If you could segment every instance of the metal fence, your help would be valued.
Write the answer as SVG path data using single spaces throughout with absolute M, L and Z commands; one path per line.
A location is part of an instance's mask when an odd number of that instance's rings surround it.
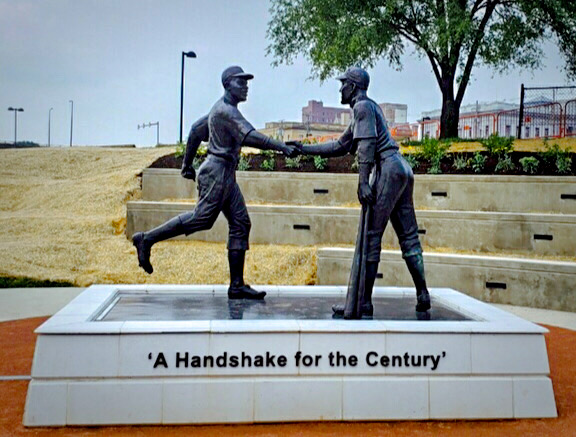
M 548 87 L 526 87 L 522 84 L 521 88 L 520 105 L 518 112 L 516 137 L 524 138 L 552 137 L 557 138 L 576 135 L 576 86 Z
M 576 86 L 548 87 L 526 87 L 522 84 L 521 91 L 520 105 L 513 109 L 490 112 L 465 113 L 460 116 L 458 130 L 458 137 L 463 138 L 486 138 L 493 134 L 506 137 L 515 136 L 519 138 L 558 138 L 576 136 Z M 440 133 L 440 121 L 436 118 L 420 120 L 419 138 L 438 138 Z

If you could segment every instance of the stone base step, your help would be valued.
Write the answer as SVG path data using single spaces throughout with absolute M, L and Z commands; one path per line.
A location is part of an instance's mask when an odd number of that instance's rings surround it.
M 425 253 L 424 258 L 427 283 L 429 287 L 443 286 L 463 290 L 471 296 L 486 302 L 576 312 L 576 262 L 545 261 L 528 259 L 465 255 Z M 320 248 L 318 252 L 318 267 L 317 276 L 319 285 L 340 285 L 348 282 L 354 250 L 346 248 Z M 376 286 L 413 286 L 411 278 L 399 251 L 382 251 Z
M 515 212 L 546 211 L 568 214 L 576 214 L 576 177 L 566 176 L 557 177 L 549 176 L 429 175 L 415 175 L 414 202 L 418 208 L 422 208 L 469 211 L 492 211 Z M 266 202 L 331 206 L 357 203 L 357 194 L 358 174 L 349 174 L 240 171 L 236 173 L 238 183 L 246 199 L 250 202 Z M 182 178 L 178 169 L 145 169 L 143 173 L 143 199 L 153 201 L 169 199 L 196 199 L 197 193 L 196 185 L 193 181 Z
M 576 238 L 576 215 L 539 214 L 535 213 L 509 213 L 427 210 L 416 211 L 421 243 L 428 247 L 487 252 L 508 251 L 530 251 L 535 255 L 558 256 L 574 256 L 574 242 Z M 332 245 L 337 244 L 355 244 L 360 212 L 358 208 L 262 205 L 249 205 L 249 211 L 252 223 L 250 242 L 258 244 Z M 136 232 L 152 229 L 179 214 L 193 209 L 195 205 L 190 203 L 137 201 L 127 203 L 127 224 L 126 233 L 129 239 Z M 228 230 L 226 221 L 222 213 L 211 230 L 192 234 L 188 238 L 196 240 L 222 242 L 227 241 Z M 391 225 L 387 227 L 383 241 L 383 245 L 399 245 Z

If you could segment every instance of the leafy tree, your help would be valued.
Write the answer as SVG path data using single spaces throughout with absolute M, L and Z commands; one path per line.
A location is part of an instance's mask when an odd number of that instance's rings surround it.
M 274 58 L 273 65 L 293 62 L 298 55 L 304 55 L 312 64 L 312 75 L 323 80 L 351 65 L 373 67 L 380 58 L 386 59 L 396 68 L 401 69 L 401 58 L 407 48 L 413 47 L 420 56 L 428 59 L 443 96 L 441 120 L 441 138 L 456 137 L 460 108 L 474 65 L 484 64 L 500 72 L 516 67 L 531 69 L 541 67 L 543 57 L 541 42 L 554 37 L 566 62 L 566 71 L 569 77 L 576 77 L 576 2 L 572 0 L 287 0 L 272 0 L 271 15 L 267 35 L 271 42 L 267 50 Z

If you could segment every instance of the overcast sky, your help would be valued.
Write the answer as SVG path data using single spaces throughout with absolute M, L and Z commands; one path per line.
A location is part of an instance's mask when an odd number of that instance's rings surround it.
M 70 100 L 74 100 L 74 124 L 73 141 L 75 145 L 131 144 L 152 145 L 157 141 L 155 128 L 137 129 L 138 124 L 160 121 L 160 142 L 177 142 L 179 129 L 181 51 L 194 50 L 198 57 L 186 60 L 185 76 L 184 138 L 189 124 L 206 113 L 222 93 L 220 74 L 227 66 L 237 64 L 256 76 L 250 83 L 248 101 L 239 106 L 245 117 L 258 129 L 268 121 L 300 121 L 302 108 L 310 100 L 322 100 L 326 106 L 339 106 L 338 82 L 329 80 L 324 83 L 309 79 L 310 66 L 303 60 L 291 65 L 273 68 L 265 52 L 268 43 L 265 36 L 269 15 L 268 0 L 0 0 L 0 141 L 14 141 L 14 113 L 7 111 L 8 106 L 25 108 L 18 116 L 18 140 L 28 140 L 46 144 L 48 140 L 48 113 L 52 106 L 51 144 L 68 144 L 70 132 Z M 416 121 L 422 111 L 440 108 L 441 96 L 427 60 L 406 55 L 404 69 L 397 73 L 384 61 L 370 71 L 372 81 L 369 93 L 377 102 L 407 103 L 409 121 Z M 505 76 L 494 76 L 489 70 L 477 68 L 463 103 L 484 102 L 496 100 L 518 101 L 520 83 L 534 86 L 567 85 L 558 50 L 549 43 L 545 69 L 532 73 L 514 71 Z

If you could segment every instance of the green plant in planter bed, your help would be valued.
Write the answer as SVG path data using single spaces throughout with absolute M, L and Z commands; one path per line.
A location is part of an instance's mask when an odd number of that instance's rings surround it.
M 454 159 L 453 162 L 452 167 L 457 170 L 463 170 L 467 168 L 468 166 L 468 162 L 464 154 L 457 154 L 459 155 L 454 155 Z
M 506 155 L 512 152 L 513 150 L 514 137 L 501 137 L 496 134 L 492 134 L 486 139 L 481 139 L 480 142 L 486 150 L 490 156 L 499 156 Z
M 301 168 L 302 164 L 301 165 L 302 155 L 299 155 L 294 158 L 285 157 L 285 166 L 288 168 L 297 169 Z
M 186 149 L 186 144 L 182 142 L 178 142 L 176 145 L 175 152 L 174 154 L 176 158 L 180 158 L 180 157 L 184 156 Z
M 498 161 L 496 166 L 495 169 L 496 172 L 502 171 L 502 172 L 514 170 L 516 167 L 508 153 L 504 153 L 498 157 Z
M 519 161 L 522 166 L 524 172 L 530 174 L 534 174 L 537 172 L 539 163 L 538 159 L 534 157 L 530 156 L 529 157 L 525 157 L 520 159 Z
M 436 174 L 441 173 L 440 165 L 441 161 L 445 156 L 450 146 L 450 143 L 440 141 L 436 139 L 424 139 L 421 146 L 416 154 L 418 159 L 419 158 L 430 162 L 430 167 L 427 173 Z
M 262 162 L 260 166 L 260 168 L 266 171 L 273 171 L 275 167 L 275 155 L 274 151 L 270 150 L 266 150 L 261 152 L 261 154 L 266 157 L 265 158 Z
M 475 152 L 473 156 L 467 163 L 471 166 L 475 173 L 481 173 L 484 169 L 486 164 L 487 158 L 487 157 L 483 155 L 479 152 Z
M 237 169 L 239 171 L 246 171 L 250 169 L 251 167 L 250 163 L 250 159 L 247 155 L 241 154 L 238 164 Z
M 317 170 L 321 171 L 325 169 L 327 165 L 328 161 L 328 158 L 322 158 L 321 156 L 317 155 L 315 155 L 314 158 L 314 165 Z
M 545 151 L 540 153 L 542 160 L 546 163 L 550 165 L 555 165 L 558 173 L 563 174 L 570 173 L 571 169 L 572 162 L 571 153 L 571 148 L 569 147 L 564 150 L 560 148 L 558 144 L 549 145 L 547 140 L 544 140 Z

